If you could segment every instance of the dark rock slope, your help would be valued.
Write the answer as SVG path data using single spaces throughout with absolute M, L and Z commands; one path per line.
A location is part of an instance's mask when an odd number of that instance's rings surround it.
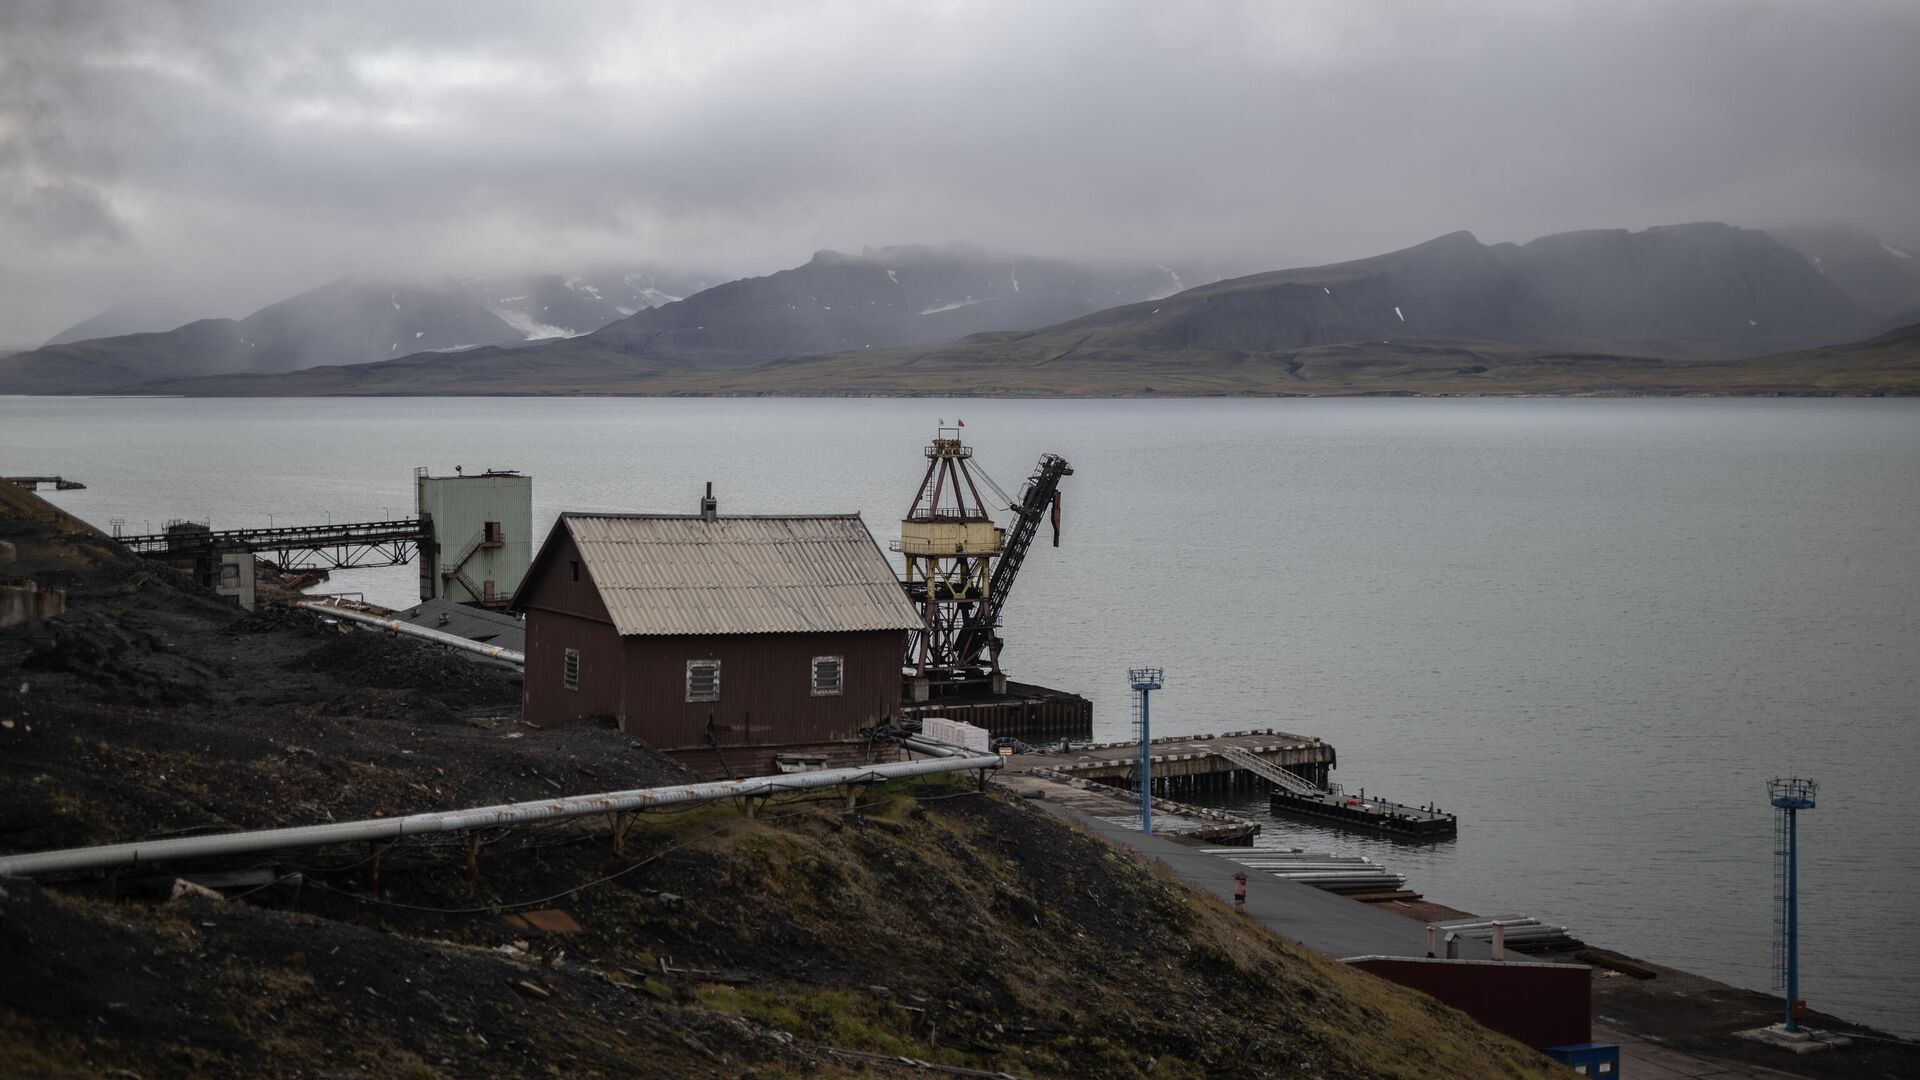
M 1615 351 L 1747 354 L 1859 337 L 1873 325 L 1869 316 L 1798 254 L 1763 233 L 1713 223 L 1630 232 L 1617 230 L 1556 234 L 1521 245 L 1485 245 L 1461 231 L 1407 249 L 1353 262 L 1267 273 L 1207 285 L 1161 301 L 1130 305 L 1005 340 L 1058 341 L 1063 349 L 1083 347 L 1268 352 L 1354 342 L 1441 338 L 1605 347 Z
M 609 325 L 579 345 L 643 356 L 719 364 L 866 348 L 947 342 L 984 330 L 1025 329 L 1065 320 L 1110 306 L 1176 291 L 1182 282 L 1168 269 L 1104 271 L 1053 260 L 921 247 L 890 247 L 854 256 L 823 250 L 802 266 L 763 277 L 738 280 Z

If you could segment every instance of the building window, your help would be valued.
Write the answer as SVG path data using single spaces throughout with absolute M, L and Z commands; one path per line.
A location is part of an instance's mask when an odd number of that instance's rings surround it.
M 839 656 L 822 656 L 813 658 L 811 664 L 810 691 L 812 696 L 831 696 L 843 694 L 843 658 Z
M 720 660 L 689 660 L 686 665 L 686 702 L 717 702 L 720 698 Z
M 578 560 L 572 560 L 570 564 L 571 580 L 577 583 L 580 579 L 580 564 Z
M 580 665 L 580 655 L 578 649 L 566 648 L 563 654 L 563 688 L 570 691 L 577 691 L 579 687 Z

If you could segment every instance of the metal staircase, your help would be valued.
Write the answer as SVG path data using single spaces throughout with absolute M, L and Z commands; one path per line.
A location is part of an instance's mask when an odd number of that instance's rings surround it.
M 445 582 L 457 582 L 466 589 L 473 602 L 492 607 L 504 607 L 511 598 L 510 594 L 488 593 L 466 573 L 465 566 L 480 550 L 503 547 L 503 541 L 496 536 L 490 534 L 484 524 L 462 549 L 458 557 L 449 565 L 440 567 L 440 574 Z
M 1211 747 L 1213 754 L 1278 786 L 1301 795 L 1314 796 L 1325 796 L 1327 792 L 1296 774 L 1265 760 L 1258 755 L 1242 747 L 1227 745 Z

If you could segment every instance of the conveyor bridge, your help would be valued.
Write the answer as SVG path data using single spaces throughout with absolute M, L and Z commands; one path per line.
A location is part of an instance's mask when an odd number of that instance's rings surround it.
M 213 531 L 193 523 L 175 523 L 162 533 L 116 537 L 120 543 L 146 558 L 177 560 L 213 560 L 226 553 L 245 552 L 267 557 L 282 569 L 338 569 L 405 564 L 415 559 L 422 544 L 432 539 L 432 526 L 427 520 L 412 519 L 275 528 Z

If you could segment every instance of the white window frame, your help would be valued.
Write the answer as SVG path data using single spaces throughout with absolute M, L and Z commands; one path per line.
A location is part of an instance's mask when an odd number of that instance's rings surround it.
M 844 695 L 845 679 L 845 664 L 843 655 L 814 656 L 810 663 L 808 680 L 811 697 Z M 834 679 L 831 687 L 823 688 L 819 676 L 819 668 L 824 663 L 834 664 Z
M 721 661 L 717 659 L 691 659 L 686 662 L 685 691 L 685 700 L 689 703 L 707 703 L 719 701 L 721 692 Z M 711 691 L 706 694 L 695 694 L 695 672 L 697 668 L 711 668 Z
M 563 653 L 562 685 L 564 690 L 573 691 L 578 691 L 580 684 L 580 655 L 579 650 L 572 648 L 564 648 Z

